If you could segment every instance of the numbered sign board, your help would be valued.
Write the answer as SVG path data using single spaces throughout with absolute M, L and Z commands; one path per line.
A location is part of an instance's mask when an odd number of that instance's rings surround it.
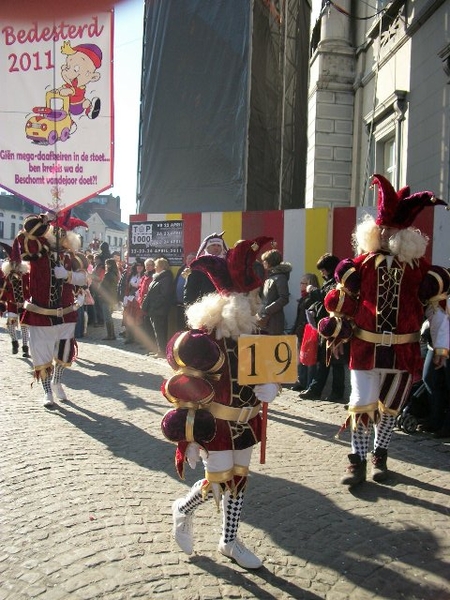
M 251 335 L 238 337 L 238 384 L 245 385 L 263 383 L 294 383 L 297 379 L 297 339 L 295 335 Z

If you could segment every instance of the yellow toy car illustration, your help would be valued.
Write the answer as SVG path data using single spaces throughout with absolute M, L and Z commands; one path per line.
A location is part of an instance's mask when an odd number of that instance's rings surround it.
M 69 112 L 69 98 L 61 96 L 56 90 L 46 92 L 46 107 L 34 107 L 32 112 L 36 114 L 30 117 L 27 122 L 25 128 L 26 137 L 31 140 L 37 143 L 52 145 L 59 140 L 66 141 L 70 136 L 73 120 Z

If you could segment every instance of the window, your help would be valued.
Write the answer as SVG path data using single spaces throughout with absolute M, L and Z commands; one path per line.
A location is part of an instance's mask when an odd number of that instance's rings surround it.
M 2 221 L 0 221 L 0 238 L 3 238 L 4 236 L 4 222 Z
M 400 161 L 402 145 L 403 125 L 408 104 L 405 91 L 397 90 L 389 97 L 385 99 L 375 110 L 364 118 L 370 140 L 370 172 L 383 174 L 392 184 L 395 189 L 400 189 L 402 166 Z M 375 188 L 372 193 L 364 192 L 369 205 L 377 205 L 377 192 Z
M 10 228 L 10 238 L 13 239 L 15 238 L 16 234 L 16 225 L 15 223 L 11 223 Z
M 389 181 L 395 186 L 396 182 L 396 172 L 397 168 L 396 161 L 396 147 L 395 138 L 391 137 L 382 143 L 383 161 L 383 172 Z

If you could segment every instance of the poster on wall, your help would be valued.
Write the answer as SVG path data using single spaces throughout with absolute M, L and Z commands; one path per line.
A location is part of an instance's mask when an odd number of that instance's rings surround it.
M 23 1 L 9 3 L 8 10 L 0 12 L 0 75 L 2 83 L 0 98 L 0 186 L 38 206 L 58 211 L 76 205 L 112 186 L 113 160 L 113 10 L 102 5 L 97 11 L 95 0 L 87 7 L 84 3 L 79 4 L 80 12 L 69 10 L 61 3 L 41 3 L 42 13 L 37 16 L 23 9 Z
M 129 259 L 143 258 L 141 259 L 163 257 L 167 259 L 171 266 L 180 266 L 184 263 L 183 244 L 183 221 L 143 221 L 141 222 L 132 222 L 129 227 L 129 248 L 128 255 Z

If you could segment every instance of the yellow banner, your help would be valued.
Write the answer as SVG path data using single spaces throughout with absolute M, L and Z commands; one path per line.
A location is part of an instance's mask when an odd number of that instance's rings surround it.
M 295 335 L 249 335 L 238 338 L 238 384 L 243 385 L 266 383 L 288 383 L 297 381 L 297 339 Z

